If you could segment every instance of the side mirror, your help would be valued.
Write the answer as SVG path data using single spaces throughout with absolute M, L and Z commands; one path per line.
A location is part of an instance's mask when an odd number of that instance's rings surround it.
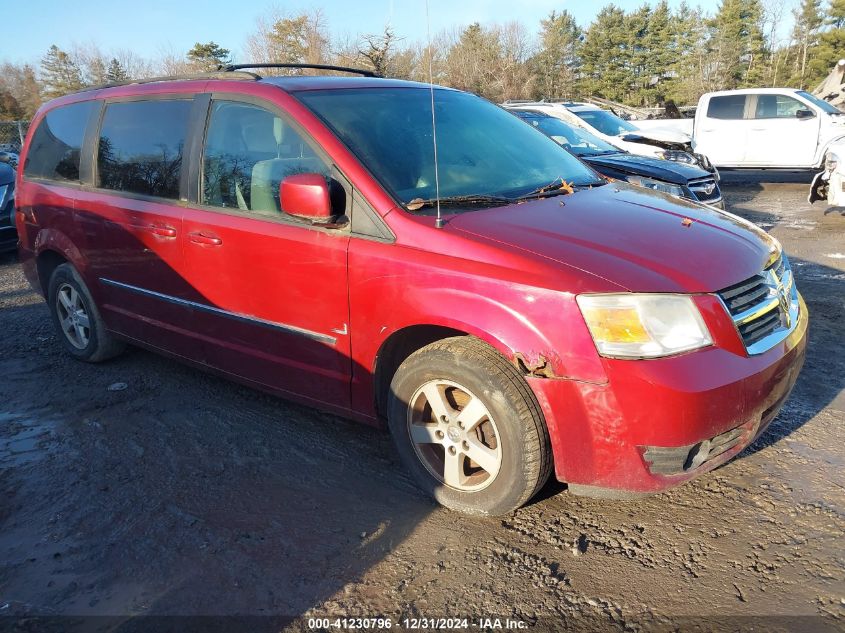
M 801 119 L 807 119 L 814 118 L 815 114 L 812 110 L 806 109 L 800 109 L 795 112 L 796 118 Z
M 318 223 L 326 223 L 331 221 L 333 217 L 329 189 L 324 176 L 314 173 L 289 175 L 280 184 L 280 196 L 281 208 L 283 212 Z

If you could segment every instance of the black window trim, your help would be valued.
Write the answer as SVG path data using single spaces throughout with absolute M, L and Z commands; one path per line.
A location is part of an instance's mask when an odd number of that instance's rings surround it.
M 115 97 L 108 97 L 100 99 L 102 103 L 99 119 L 96 126 L 90 154 L 91 165 L 89 185 L 83 188 L 88 191 L 116 196 L 127 199 L 184 207 L 187 203 L 187 189 L 188 179 L 185 173 L 190 171 L 190 159 L 189 150 L 193 143 L 192 133 L 194 129 L 193 118 L 195 114 L 194 103 L 199 92 L 169 92 L 168 93 L 140 94 Z M 101 131 L 106 109 L 112 103 L 146 102 L 150 101 L 190 101 L 192 106 L 189 112 L 185 143 L 182 157 L 183 163 L 180 178 L 179 198 L 175 199 L 104 188 L 97 185 L 99 175 L 97 161 Z

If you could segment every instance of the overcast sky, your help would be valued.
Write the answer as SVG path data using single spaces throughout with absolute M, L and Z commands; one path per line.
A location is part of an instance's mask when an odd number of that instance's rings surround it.
M 214 41 L 233 51 L 238 61 L 245 61 L 241 53 L 247 34 L 253 30 L 256 19 L 276 7 L 285 12 L 294 13 L 301 9 L 322 8 L 332 32 L 339 35 L 380 32 L 388 21 L 406 42 L 425 41 L 425 0 L 334 0 L 287 2 L 200 0 L 72 0 L 13 0 L 4 6 L 6 28 L 0 41 L 0 60 L 37 63 L 52 43 L 66 48 L 73 44 L 97 43 L 103 51 L 126 48 L 144 57 L 156 57 L 164 51 L 186 51 L 196 42 Z M 582 25 L 589 24 L 600 7 L 610 3 L 599 0 L 429 0 L 432 34 L 446 28 L 475 22 L 487 23 L 519 20 L 533 29 L 552 10 L 569 10 Z M 688 0 L 691 5 L 699 5 L 711 13 L 718 5 L 718 0 Z M 615 4 L 629 10 L 644 4 L 644 0 L 616 0 Z M 681 0 L 670 0 L 670 5 L 677 6 Z

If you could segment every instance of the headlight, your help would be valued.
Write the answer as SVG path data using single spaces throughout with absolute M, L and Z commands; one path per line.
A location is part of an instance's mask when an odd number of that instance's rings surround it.
M 663 159 L 667 160 L 684 163 L 692 165 L 698 164 L 697 160 L 694 156 L 687 152 L 678 150 L 665 150 L 658 152 L 657 156 Z
M 653 179 L 637 176 L 629 176 L 625 179 L 630 183 L 643 187 L 662 192 L 678 197 L 682 197 L 684 192 L 680 186 Z
M 825 166 L 825 170 L 830 172 L 834 171 L 837 167 L 839 162 L 839 158 L 837 154 L 833 152 L 828 152 L 826 155 Z
M 626 294 L 579 295 L 576 299 L 598 350 L 602 356 L 613 358 L 659 358 L 712 345 L 712 338 L 692 298 L 688 296 L 667 294 Z
M 6 185 L 0 185 L 0 211 L 4 206 L 5 208 L 6 200 L 6 191 L 8 186 Z

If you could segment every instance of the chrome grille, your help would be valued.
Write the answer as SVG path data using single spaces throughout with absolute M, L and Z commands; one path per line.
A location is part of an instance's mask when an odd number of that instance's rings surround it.
M 707 203 L 711 203 L 721 199 L 721 192 L 715 178 L 711 176 L 695 179 L 688 182 L 688 187 L 698 201 Z
M 777 260 L 760 273 L 739 283 L 724 289 L 718 293 L 733 320 L 749 354 L 756 354 L 764 352 L 786 337 L 795 328 L 798 318 L 798 296 L 795 287 L 792 272 L 785 255 L 781 255 Z

